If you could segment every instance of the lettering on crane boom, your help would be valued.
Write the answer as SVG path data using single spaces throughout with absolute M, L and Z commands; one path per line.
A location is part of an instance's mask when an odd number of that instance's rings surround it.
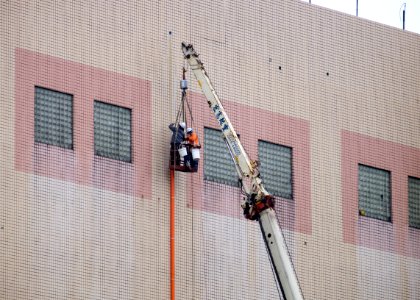
M 230 135 L 228 136 L 232 146 L 234 154 L 236 155 L 235 158 L 236 160 L 237 158 L 237 156 L 241 155 L 241 153 L 239 147 L 235 138 L 233 135 Z
M 215 104 L 212 108 L 213 111 L 216 117 L 223 132 L 229 131 L 230 130 L 229 125 L 226 121 L 226 120 L 218 104 Z M 227 135 L 236 159 L 237 159 L 236 155 L 237 156 L 241 155 L 241 150 L 240 152 L 239 146 L 233 134 L 228 134 L 230 135 Z

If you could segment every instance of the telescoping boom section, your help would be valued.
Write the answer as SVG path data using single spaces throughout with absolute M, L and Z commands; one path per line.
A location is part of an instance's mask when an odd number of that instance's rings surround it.
M 238 174 L 238 178 L 246 195 L 246 199 L 242 205 L 245 217 L 249 219 L 258 221 L 268 252 L 277 283 L 280 288 L 283 297 L 287 300 L 296 300 L 303 299 L 303 297 L 293 265 L 282 233 L 277 221 L 276 215 L 274 209 L 274 198 L 267 192 L 262 182 L 258 168 L 258 163 L 249 159 L 220 100 L 215 91 L 209 77 L 206 72 L 203 64 L 200 60 L 196 52 L 191 44 L 182 43 L 182 49 L 184 56 L 196 78 L 207 100 L 209 106 L 219 124 L 225 141 L 230 153 Z

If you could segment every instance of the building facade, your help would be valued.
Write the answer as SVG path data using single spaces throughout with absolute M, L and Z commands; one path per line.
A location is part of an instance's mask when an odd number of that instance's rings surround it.
M 0 233 L 1 299 L 170 299 L 169 216 L 169 123 L 174 122 L 180 98 L 179 81 L 185 64 L 180 47 L 182 41 L 193 43 L 201 57 L 231 120 L 249 156 L 260 160 L 262 177 L 270 192 L 276 196 L 276 210 L 305 299 L 420 299 L 420 36 L 415 34 L 298 1 L 215 1 L 198 3 L 186 1 L 1 1 L 1 15 L 0 188 Z M 192 75 L 188 71 L 189 86 L 188 98 L 194 118 L 187 121 L 196 129 L 202 145 L 199 172 L 194 174 L 176 172 L 176 277 L 176 299 L 277 299 L 278 293 L 258 224 L 243 218 L 240 206 L 242 197 L 224 149 L 216 121 Z

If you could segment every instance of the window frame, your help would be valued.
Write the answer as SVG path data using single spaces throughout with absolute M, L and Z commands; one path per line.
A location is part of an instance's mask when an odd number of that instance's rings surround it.
M 96 156 L 121 162 L 129 163 L 133 163 L 133 126 L 132 109 L 127 107 L 126 107 L 112 103 L 96 99 L 95 98 L 93 105 L 93 132 L 94 130 L 93 139 L 93 144 L 94 155 Z M 125 160 L 120 158 L 120 156 L 117 158 L 99 154 L 97 151 L 96 147 L 97 145 L 95 141 L 96 132 L 95 127 L 95 103 L 99 103 L 100 105 L 104 105 L 116 107 L 120 109 L 124 109 L 129 111 L 130 115 L 130 134 L 129 132 L 130 140 L 130 145 L 129 149 L 130 153 L 130 157 L 129 160 Z M 120 127 L 118 127 L 118 130 L 120 130 Z
M 34 85 L 34 110 L 33 115 L 34 125 L 34 136 L 33 138 L 35 143 L 58 147 L 63 149 L 74 150 L 74 95 L 70 93 L 60 91 L 55 89 L 47 88 L 43 86 L 38 85 Z M 71 124 L 70 123 L 71 133 L 71 144 L 67 147 L 68 146 L 63 146 L 57 143 L 52 143 L 40 140 L 39 137 L 37 129 L 37 125 L 39 121 L 37 123 L 37 113 L 36 115 L 37 107 L 37 90 L 40 89 L 69 96 L 70 96 L 71 108 L 71 116 L 70 120 Z
M 204 154 L 203 171 L 203 175 L 204 181 L 208 182 L 212 182 L 229 186 L 239 188 L 240 186 L 239 179 L 234 162 L 231 159 L 231 155 L 225 141 L 224 141 L 223 137 L 223 133 L 221 129 L 217 129 L 212 127 L 204 126 L 203 133 L 204 131 Z M 206 132 L 207 130 L 214 131 L 219 133 L 223 143 L 225 144 L 225 150 L 228 152 L 230 159 L 229 161 L 232 163 L 233 171 L 236 176 L 236 180 L 234 184 L 233 181 L 224 181 L 224 179 L 217 180 L 217 179 L 206 178 L 207 174 L 206 173 L 207 157 L 208 153 L 206 153 Z M 239 133 L 238 135 L 238 139 L 240 137 Z
M 410 179 L 412 179 L 419 182 L 420 185 L 420 178 L 418 178 L 414 176 L 408 176 L 407 179 L 407 193 L 408 197 L 407 201 L 408 209 L 408 226 L 411 228 L 418 230 L 420 230 L 420 221 L 419 224 L 412 225 L 410 219 L 411 214 L 410 213 Z M 420 206 L 420 202 L 418 205 Z M 420 215 L 420 212 L 419 213 Z M 420 216 L 419 217 L 420 219 Z
M 358 208 L 359 216 L 371 218 L 376 220 L 385 222 L 389 223 L 393 223 L 393 219 L 392 214 L 393 216 L 392 203 L 392 171 L 381 168 L 371 166 L 366 164 L 358 163 L 357 172 L 358 177 L 357 180 L 357 186 L 358 204 Z M 388 194 L 389 192 L 389 216 L 386 220 L 367 214 L 365 209 L 361 208 L 360 205 L 360 167 L 368 168 L 381 171 L 386 173 L 388 175 L 389 187 Z
M 293 162 L 294 164 L 293 158 L 294 154 L 293 147 L 284 145 L 261 139 L 258 139 L 257 143 L 257 147 L 259 164 L 259 169 L 263 183 L 268 192 L 272 195 L 276 197 L 279 197 L 286 200 L 290 200 L 294 201 L 295 196 L 294 193 L 294 179 Z M 273 192 L 268 189 L 266 185 L 265 185 L 263 172 L 261 166 L 262 166 L 261 162 L 260 151 L 260 142 L 263 143 L 269 144 L 280 147 L 281 148 L 285 148 L 290 149 L 290 197 L 286 197 L 280 192 Z

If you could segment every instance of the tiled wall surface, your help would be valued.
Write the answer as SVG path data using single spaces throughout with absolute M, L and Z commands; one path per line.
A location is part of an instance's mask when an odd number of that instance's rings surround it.
M 420 299 L 420 230 L 408 227 L 406 176 L 420 177 L 420 36 L 295 0 L 273 1 L 211 1 L 199 3 L 188 1 L 0 1 L 0 185 L 0 299 L 169 299 L 169 123 L 174 121 L 180 95 L 178 84 L 184 64 L 179 44 L 183 41 L 192 42 L 199 53 L 249 156 L 257 159 L 258 139 L 291 147 L 293 152 L 293 200 L 277 199 L 276 210 L 306 299 Z M 176 299 L 275 299 L 278 294 L 257 223 L 244 220 L 240 209 L 241 195 L 238 188 L 204 181 L 202 163 L 197 174 L 176 173 Z M 64 149 L 34 142 L 34 95 L 36 85 L 74 95 L 74 149 Z M 95 156 L 93 142 L 93 104 L 95 99 L 132 109 L 132 164 Z M 391 171 L 392 223 L 359 216 L 357 202 L 357 167 L 359 163 Z M 204 126 L 218 128 L 193 76 L 188 72 L 193 119 L 188 122 L 197 129 L 202 144 Z

